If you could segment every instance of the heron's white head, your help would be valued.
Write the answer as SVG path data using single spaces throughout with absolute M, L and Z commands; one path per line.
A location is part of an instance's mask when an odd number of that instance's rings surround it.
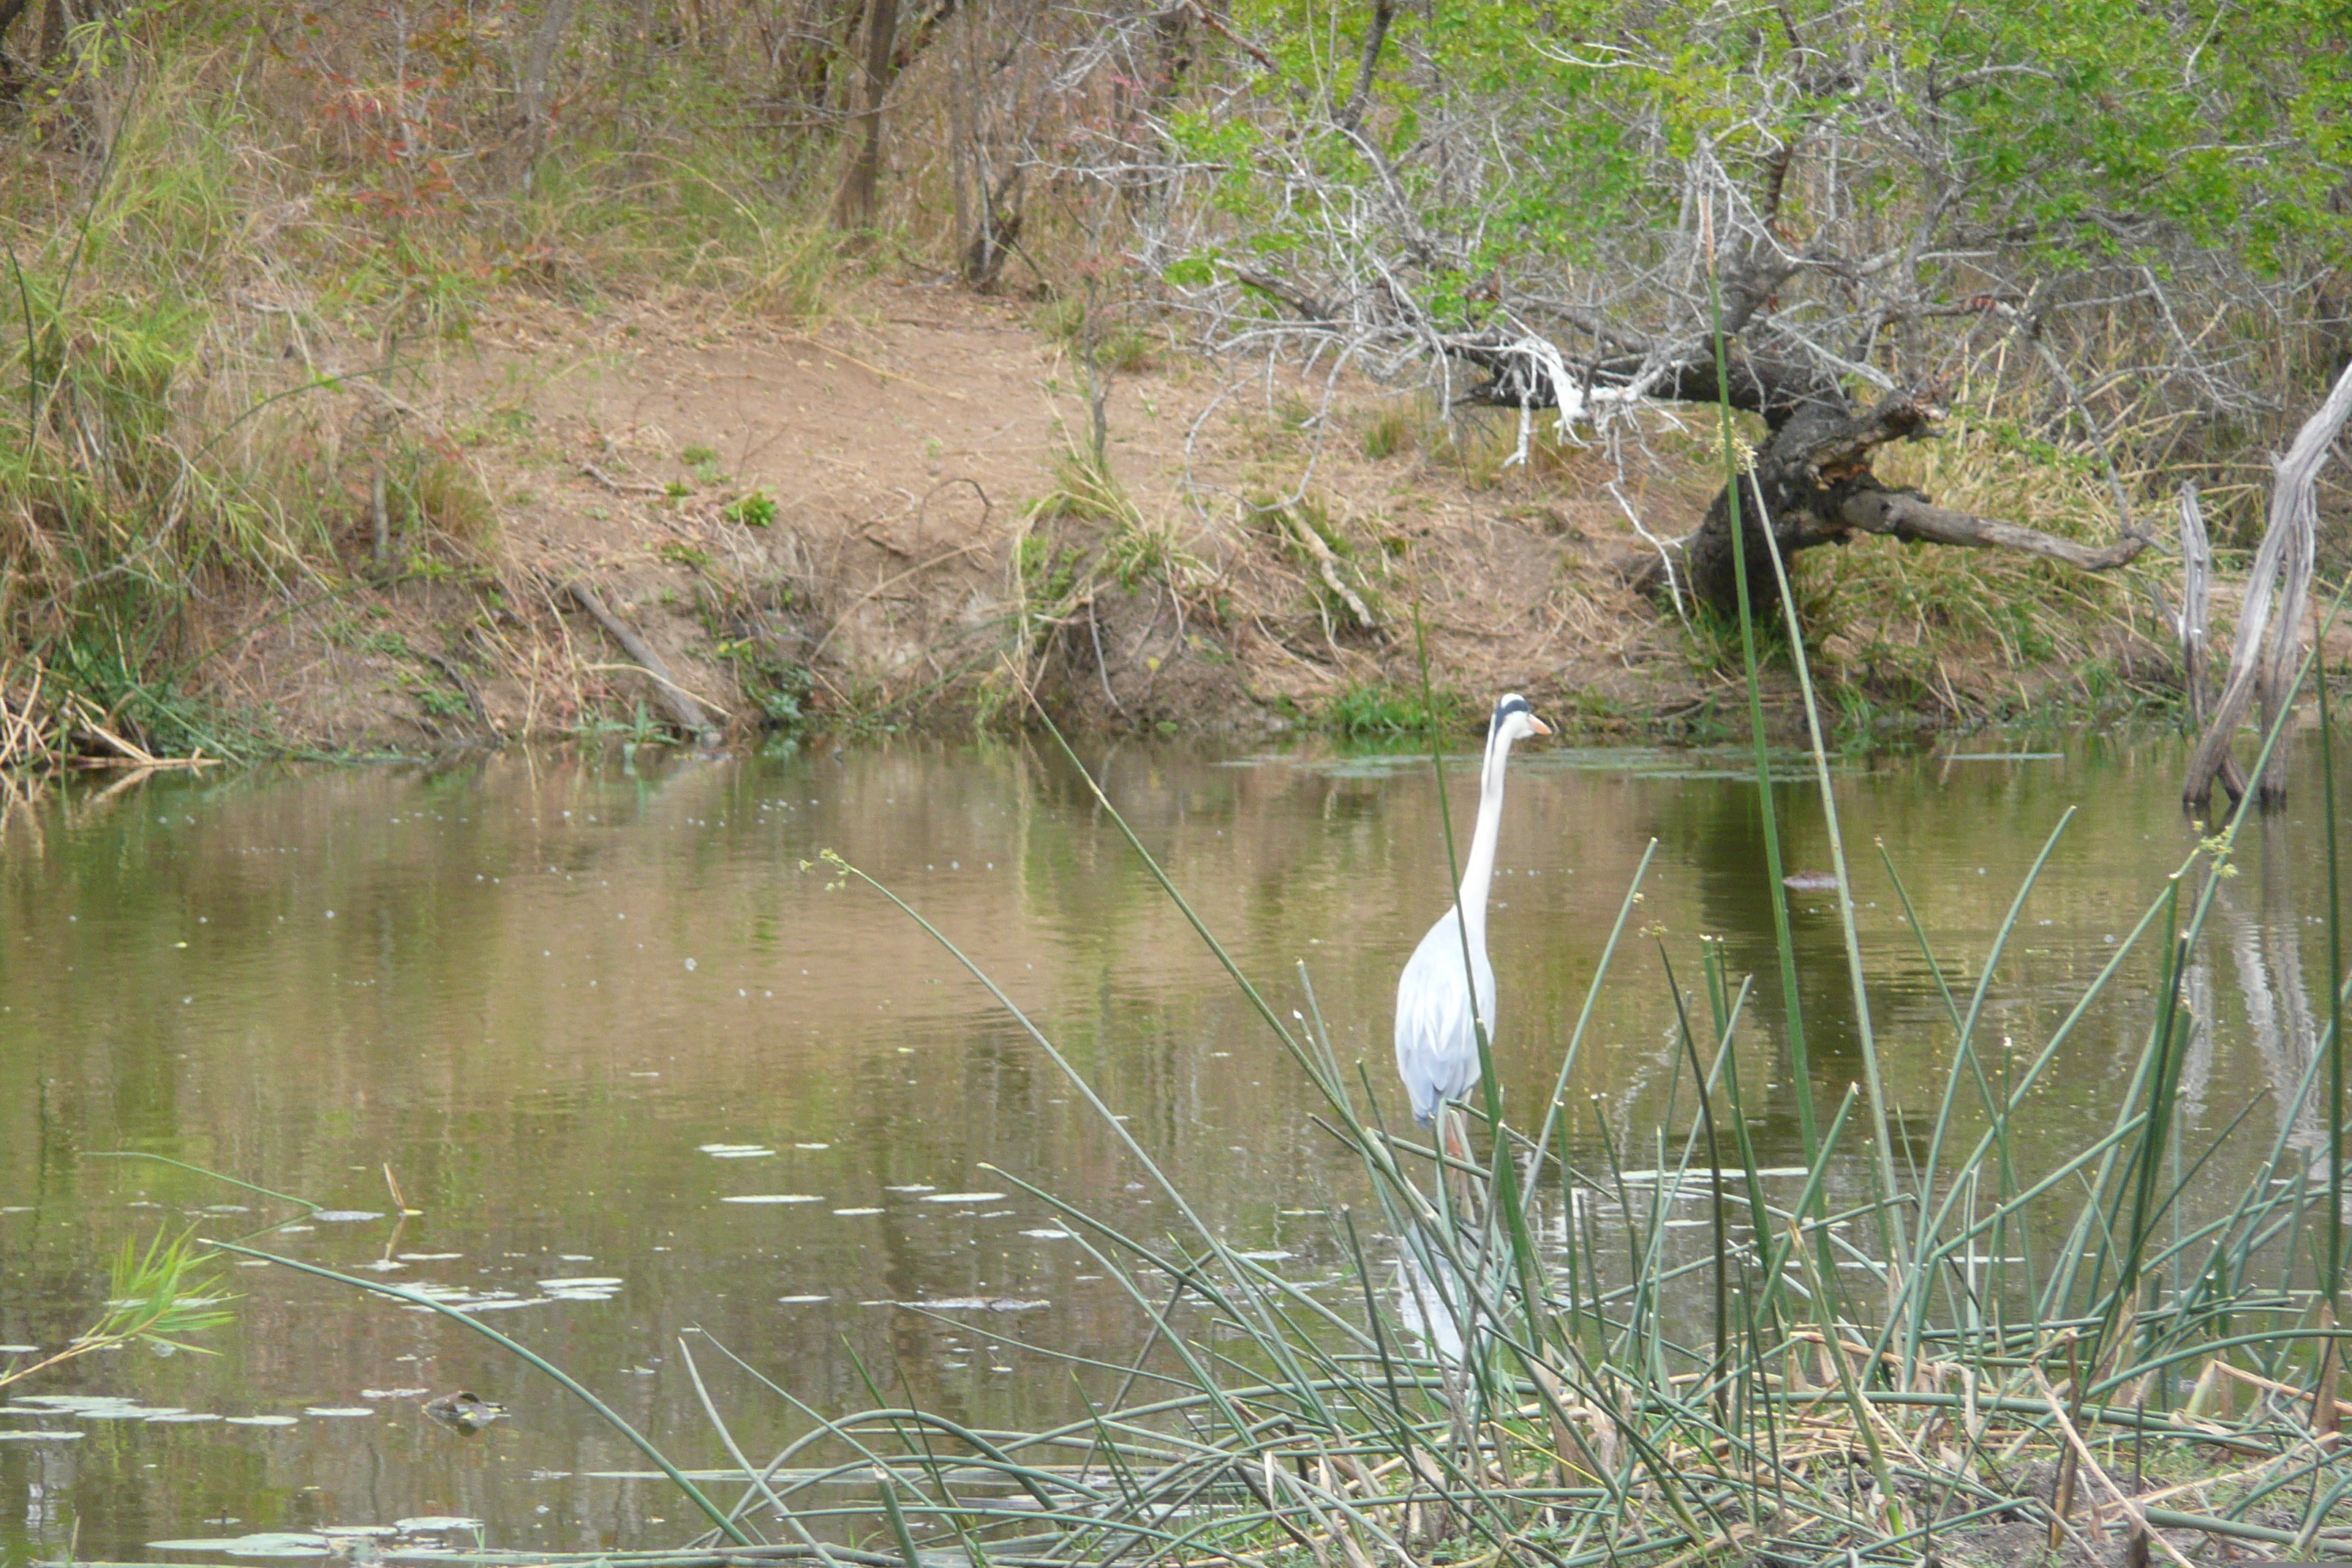
M 1507 693 L 1496 704 L 1490 721 L 1488 747 L 1507 746 L 1521 739 L 1551 735 L 1552 730 L 1534 714 L 1527 700 L 1519 693 Z

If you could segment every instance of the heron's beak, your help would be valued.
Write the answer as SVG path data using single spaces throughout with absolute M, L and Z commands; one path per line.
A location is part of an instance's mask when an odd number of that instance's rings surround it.
M 1554 734 L 1552 728 L 1530 712 L 1528 716 L 1528 726 L 1531 734 L 1539 737 L 1546 737 Z

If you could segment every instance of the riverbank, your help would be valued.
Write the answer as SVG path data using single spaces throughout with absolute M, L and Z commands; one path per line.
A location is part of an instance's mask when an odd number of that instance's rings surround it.
M 815 314 L 777 316 L 720 293 L 676 289 L 572 304 L 515 287 L 477 300 L 460 341 L 414 351 L 398 393 L 350 373 L 365 345 L 311 337 L 289 376 L 310 410 L 289 477 L 311 487 L 320 541 L 272 574 L 221 572 L 184 606 L 162 679 L 89 690 L 57 738 L 80 752 L 379 752 L 673 727 L 681 692 L 738 743 L 780 731 L 1016 723 L 1024 686 L 1066 722 L 1254 734 L 1312 726 L 1366 734 L 1419 726 L 1423 667 L 1443 710 L 1473 717 L 1492 690 L 1520 689 L 1577 729 L 1706 738 L 1733 710 L 1736 640 L 1696 608 L 1627 586 L 1664 540 L 1694 528 L 1713 489 L 1706 446 L 1663 412 L 1611 452 L 1538 428 L 1523 454 L 1515 412 L 1440 410 L 1429 395 L 1200 359 L 1161 330 L 1129 327 L 1108 349 L 1072 307 L 982 297 L 908 269 L 847 277 Z M 2099 578 L 2023 558 L 1868 541 L 1796 563 L 1815 674 L 1849 729 L 1966 723 L 2061 708 L 2080 714 L 2162 701 L 2178 677 L 2157 615 L 2168 561 Z M 2060 532 L 2100 526 L 2081 468 L 2042 465 L 1963 423 L 1909 459 L 1947 504 L 1999 507 Z M 8 682 L 12 710 L 40 720 L 74 679 L 21 663 Z M 240 294 L 229 308 L 315 317 L 314 300 Z M 573 586 L 589 587 L 640 645 L 633 651 L 583 610 Z M 1089 358 L 1101 366 L 1099 462 Z

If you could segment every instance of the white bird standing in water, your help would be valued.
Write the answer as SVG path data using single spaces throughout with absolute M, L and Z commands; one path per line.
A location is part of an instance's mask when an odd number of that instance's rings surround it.
M 1479 806 L 1468 856 L 1463 866 L 1457 903 L 1423 936 L 1400 976 L 1393 1034 L 1398 1068 L 1410 1095 L 1415 1122 L 1427 1127 L 1437 1120 L 1447 1102 L 1462 1100 L 1478 1082 L 1481 1071 L 1470 983 L 1475 975 L 1475 1017 L 1494 1038 L 1496 984 L 1486 942 L 1486 910 L 1497 845 L 1509 750 L 1518 739 L 1552 733 L 1518 693 L 1503 696 L 1493 711 L 1482 767 Z M 1455 1127 L 1441 1129 L 1441 1142 L 1450 1155 L 1467 1157 L 1466 1141 Z

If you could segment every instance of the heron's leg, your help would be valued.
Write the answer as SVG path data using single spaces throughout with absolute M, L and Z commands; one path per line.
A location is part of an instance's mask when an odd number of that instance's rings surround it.
M 1456 1218 L 1474 1231 L 1480 1226 L 1483 1211 L 1479 1202 L 1478 1183 L 1470 1172 L 1454 1168 L 1453 1161 L 1464 1165 L 1474 1164 L 1468 1134 L 1467 1114 L 1457 1103 L 1446 1100 L 1440 1107 L 1440 1150 L 1449 1163 L 1444 1174 Z

